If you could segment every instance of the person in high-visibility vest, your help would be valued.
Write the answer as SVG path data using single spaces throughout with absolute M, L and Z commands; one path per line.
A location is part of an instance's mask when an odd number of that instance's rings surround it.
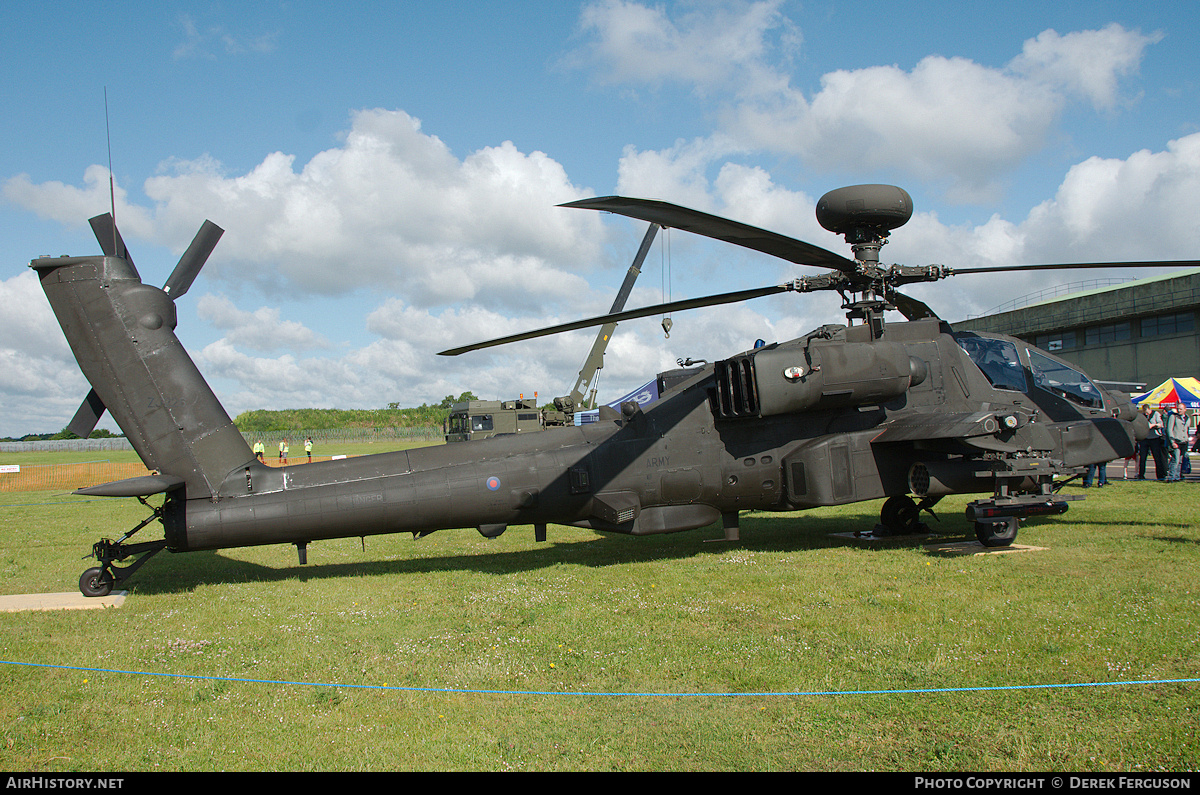
M 312 463 L 312 454 L 313 442 L 311 437 L 305 438 L 304 447 L 305 451 L 307 455 L 308 463 Z
M 253 451 L 257 459 L 261 462 L 263 462 L 265 450 L 265 446 L 260 438 L 253 446 Z
M 283 439 L 279 444 L 279 459 L 281 464 L 286 464 L 289 448 L 287 439 Z

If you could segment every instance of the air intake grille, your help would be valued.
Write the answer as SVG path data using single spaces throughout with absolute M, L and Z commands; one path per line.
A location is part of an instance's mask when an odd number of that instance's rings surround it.
M 717 362 L 715 366 L 716 383 L 709 390 L 710 406 L 714 415 L 720 418 L 758 417 L 760 409 L 755 374 L 753 356 L 743 356 Z

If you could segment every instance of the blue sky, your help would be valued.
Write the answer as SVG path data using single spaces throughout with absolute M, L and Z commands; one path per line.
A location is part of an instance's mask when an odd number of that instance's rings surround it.
M 98 252 L 85 219 L 109 210 L 106 91 L 119 225 L 146 282 L 161 284 L 205 217 L 228 230 L 195 286 L 180 302 L 178 333 L 229 409 L 413 405 L 469 390 L 494 399 L 538 392 L 541 400 L 568 391 L 592 337 L 588 331 L 447 359 L 434 353 L 452 345 L 606 311 L 645 225 L 554 205 L 587 196 L 617 194 L 661 198 L 769 228 L 847 254 L 845 245 L 814 222 L 813 205 L 825 191 L 848 184 L 883 182 L 904 186 L 913 196 L 917 213 L 883 251 L 886 262 L 959 266 L 1118 259 L 1195 259 L 1200 250 L 1200 58 L 1195 49 L 1200 3 L 947 3 L 802 2 L 507 2 L 463 3 L 50 3 L 2 12 L 5 114 L 0 119 L 0 300 L 7 309 L 0 339 L 0 436 L 63 428 L 87 390 L 27 265 L 34 256 Z M 615 397 L 683 357 L 717 359 L 749 347 L 755 338 L 786 339 L 842 317 L 833 296 L 780 297 L 679 315 L 668 339 L 654 317 L 622 325 L 610 347 L 599 391 Z M 673 232 L 652 251 L 630 305 L 770 284 L 802 274 L 789 265 Z M 1113 273 L 962 278 L 910 290 L 950 321 L 1061 282 Z

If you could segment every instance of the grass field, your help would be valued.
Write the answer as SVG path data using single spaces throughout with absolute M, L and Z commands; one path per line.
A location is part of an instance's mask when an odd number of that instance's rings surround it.
M 1195 519 L 1200 485 L 1117 482 L 1056 517 L 1029 522 L 1018 540 L 1045 551 L 959 558 L 931 553 L 912 539 L 858 545 L 832 534 L 874 525 L 878 502 L 786 515 L 744 514 L 740 543 L 713 542 L 720 529 L 638 539 L 551 526 L 549 542 L 536 544 L 530 528 L 516 527 L 491 542 L 468 530 L 314 543 L 302 568 L 291 545 L 157 557 L 130 580 L 130 596 L 120 609 L 0 614 L 0 766 L 7 770 L 980 770 L 1180 771 L 1200 765 L 1200 681 L 1138 682 L 1200 678 L 1200 529 Z M 93 540 L 118 535 L 147 514 L 136 502 L 35 492 L 0 495 L 0 565 L 4 593 L 73 591 Z M 970 531 L 958 497 L 942 501 L 934 528 L 942 540 L 966 539 Z

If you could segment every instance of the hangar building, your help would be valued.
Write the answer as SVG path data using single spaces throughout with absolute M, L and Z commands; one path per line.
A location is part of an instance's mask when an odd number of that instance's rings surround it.
M 1114 383 L 1126 391 L 1135 392 L 1154 387 L 1171 377 L 1200 376 L 1200 267 L 1165 275 L 1085 290 L 954 323 L 954 329 L 1003 333 L 1023 339 L 1076 365 L 1098 381 Z

